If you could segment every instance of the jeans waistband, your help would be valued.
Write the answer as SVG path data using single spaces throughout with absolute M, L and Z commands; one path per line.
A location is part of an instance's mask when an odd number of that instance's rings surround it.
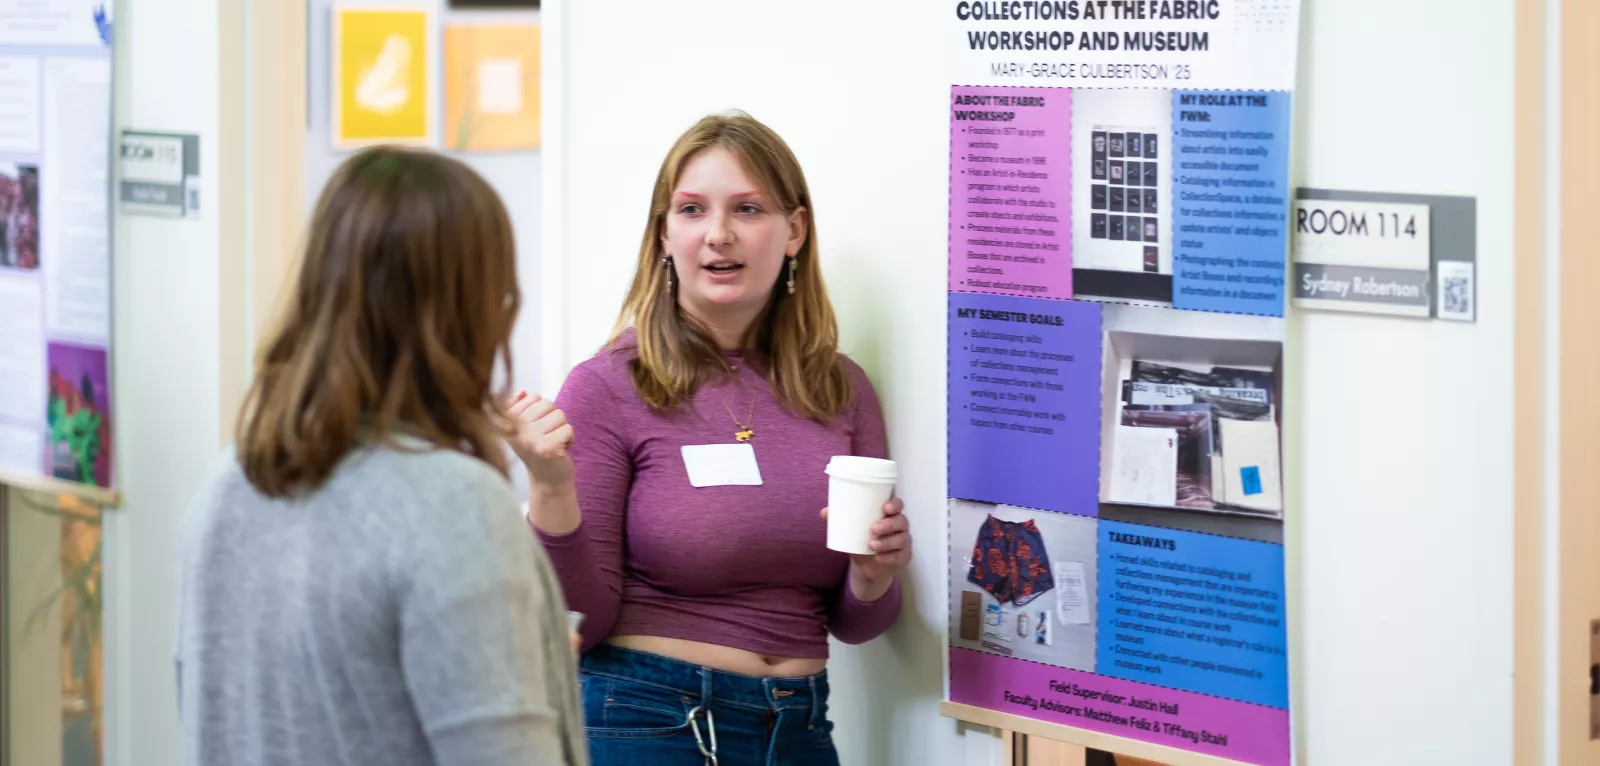
M 602 643 L 594 647 L 584 656 L 581 666 L 584 672 L 611 676 L 670 689 L 704 703 L 714 698 L 719 702 L 772 711 L 802 708 L 821 709 L 817 703 L 826 701 L 828 693 L 826 672 L 800 677 L 757 677 L 729 672 L 685 662 L 664 656 Z

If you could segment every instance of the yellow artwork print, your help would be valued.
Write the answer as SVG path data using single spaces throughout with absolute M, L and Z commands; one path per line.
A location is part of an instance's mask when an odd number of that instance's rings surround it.
M 426 143 L 431 139 L 431 96 L 429 86 L 431 23 L 426 10 L 335 9 L 332 59 L 334 63 L 333 143 L 337 146 L 351 146 L 381 142 Z

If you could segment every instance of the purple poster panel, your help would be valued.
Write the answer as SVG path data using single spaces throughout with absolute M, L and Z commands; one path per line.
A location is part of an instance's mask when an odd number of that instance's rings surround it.
M 1066 299 L 1072 296 L 1071 219 L 1071 91 L 1063 89 L 954 86 L 951 92 L 950 290 Z
M 1290 762 L 1289 711 L 1212 697 L 956 648 L 950 650 L 950 701 L 969 705 L 1264 766 L 1287 766 Z
M 112 480 L 111 398 L 109 384 L 107 352 L 103 349 L 60 343 L 49 343 L 47 352 L 48 390 L 46 409 L 47 434 L 46 473 L 56 478 L 110 489 Z
M 958 293 L 950 293 L 948 455 L 949 489 L 951 497 L 1093 516 L 1097 516 L 1100 411 L 1101 303 Z

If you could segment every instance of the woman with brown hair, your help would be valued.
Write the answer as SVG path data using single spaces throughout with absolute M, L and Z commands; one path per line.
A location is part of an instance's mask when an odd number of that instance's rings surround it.
M 899 500 L 890 500 L 874 530 L 873 555 L 847 555 L 825 547 L 826 466 L 833 455 L 887 457 L 884 423 L 873 387 L 860 367 L 837 352 L 837 326 L 822 280 L 811 197 L 799 164 L 783 140 L 762 123 L 736 112 L 705 118 L 678 139 L 659 170 L 636 270 L 613 341 L 572 371 L 556 402 L 520 394 L 510 409 L 526 424 L 514 445 L 530 471 L 529 520 L 545 544 L 573 608 L 585 613 L 581 682 L 591 757 L 596 764 L 806 766 L 838 763 L 826 714 L 828 637 L 860 644 L 886 631 L 900 612 L 899 572 L 911 559 L 910 537 Z
M 520 303 L 511 226 L 499 198 L 481 178 L 456 160 L 420 150 L 375 147 L 351 157 L 329 179 L 314 212 L 305 252 L 278 326 L 262 349 L 236 439 L 186 521 L 182 549 L 182 600 L 176 650 L 184 762 L 198 764 L 586 764 L 573 648 L 568 642 L 564 601 L 548 560 L 518 519 L 504 447 L 515 426 L 492 389 L 497 360 L 510 369 L 508 342 Z

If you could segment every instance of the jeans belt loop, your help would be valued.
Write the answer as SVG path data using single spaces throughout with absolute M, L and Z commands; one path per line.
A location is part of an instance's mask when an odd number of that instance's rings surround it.
M 816 676 L 812 676 L 807 679 L 810 690 L 810 709 L 808 719 L 808 730 L 814 730 L 823 724 L 822 720 L 820 696 L 818 693 Z

